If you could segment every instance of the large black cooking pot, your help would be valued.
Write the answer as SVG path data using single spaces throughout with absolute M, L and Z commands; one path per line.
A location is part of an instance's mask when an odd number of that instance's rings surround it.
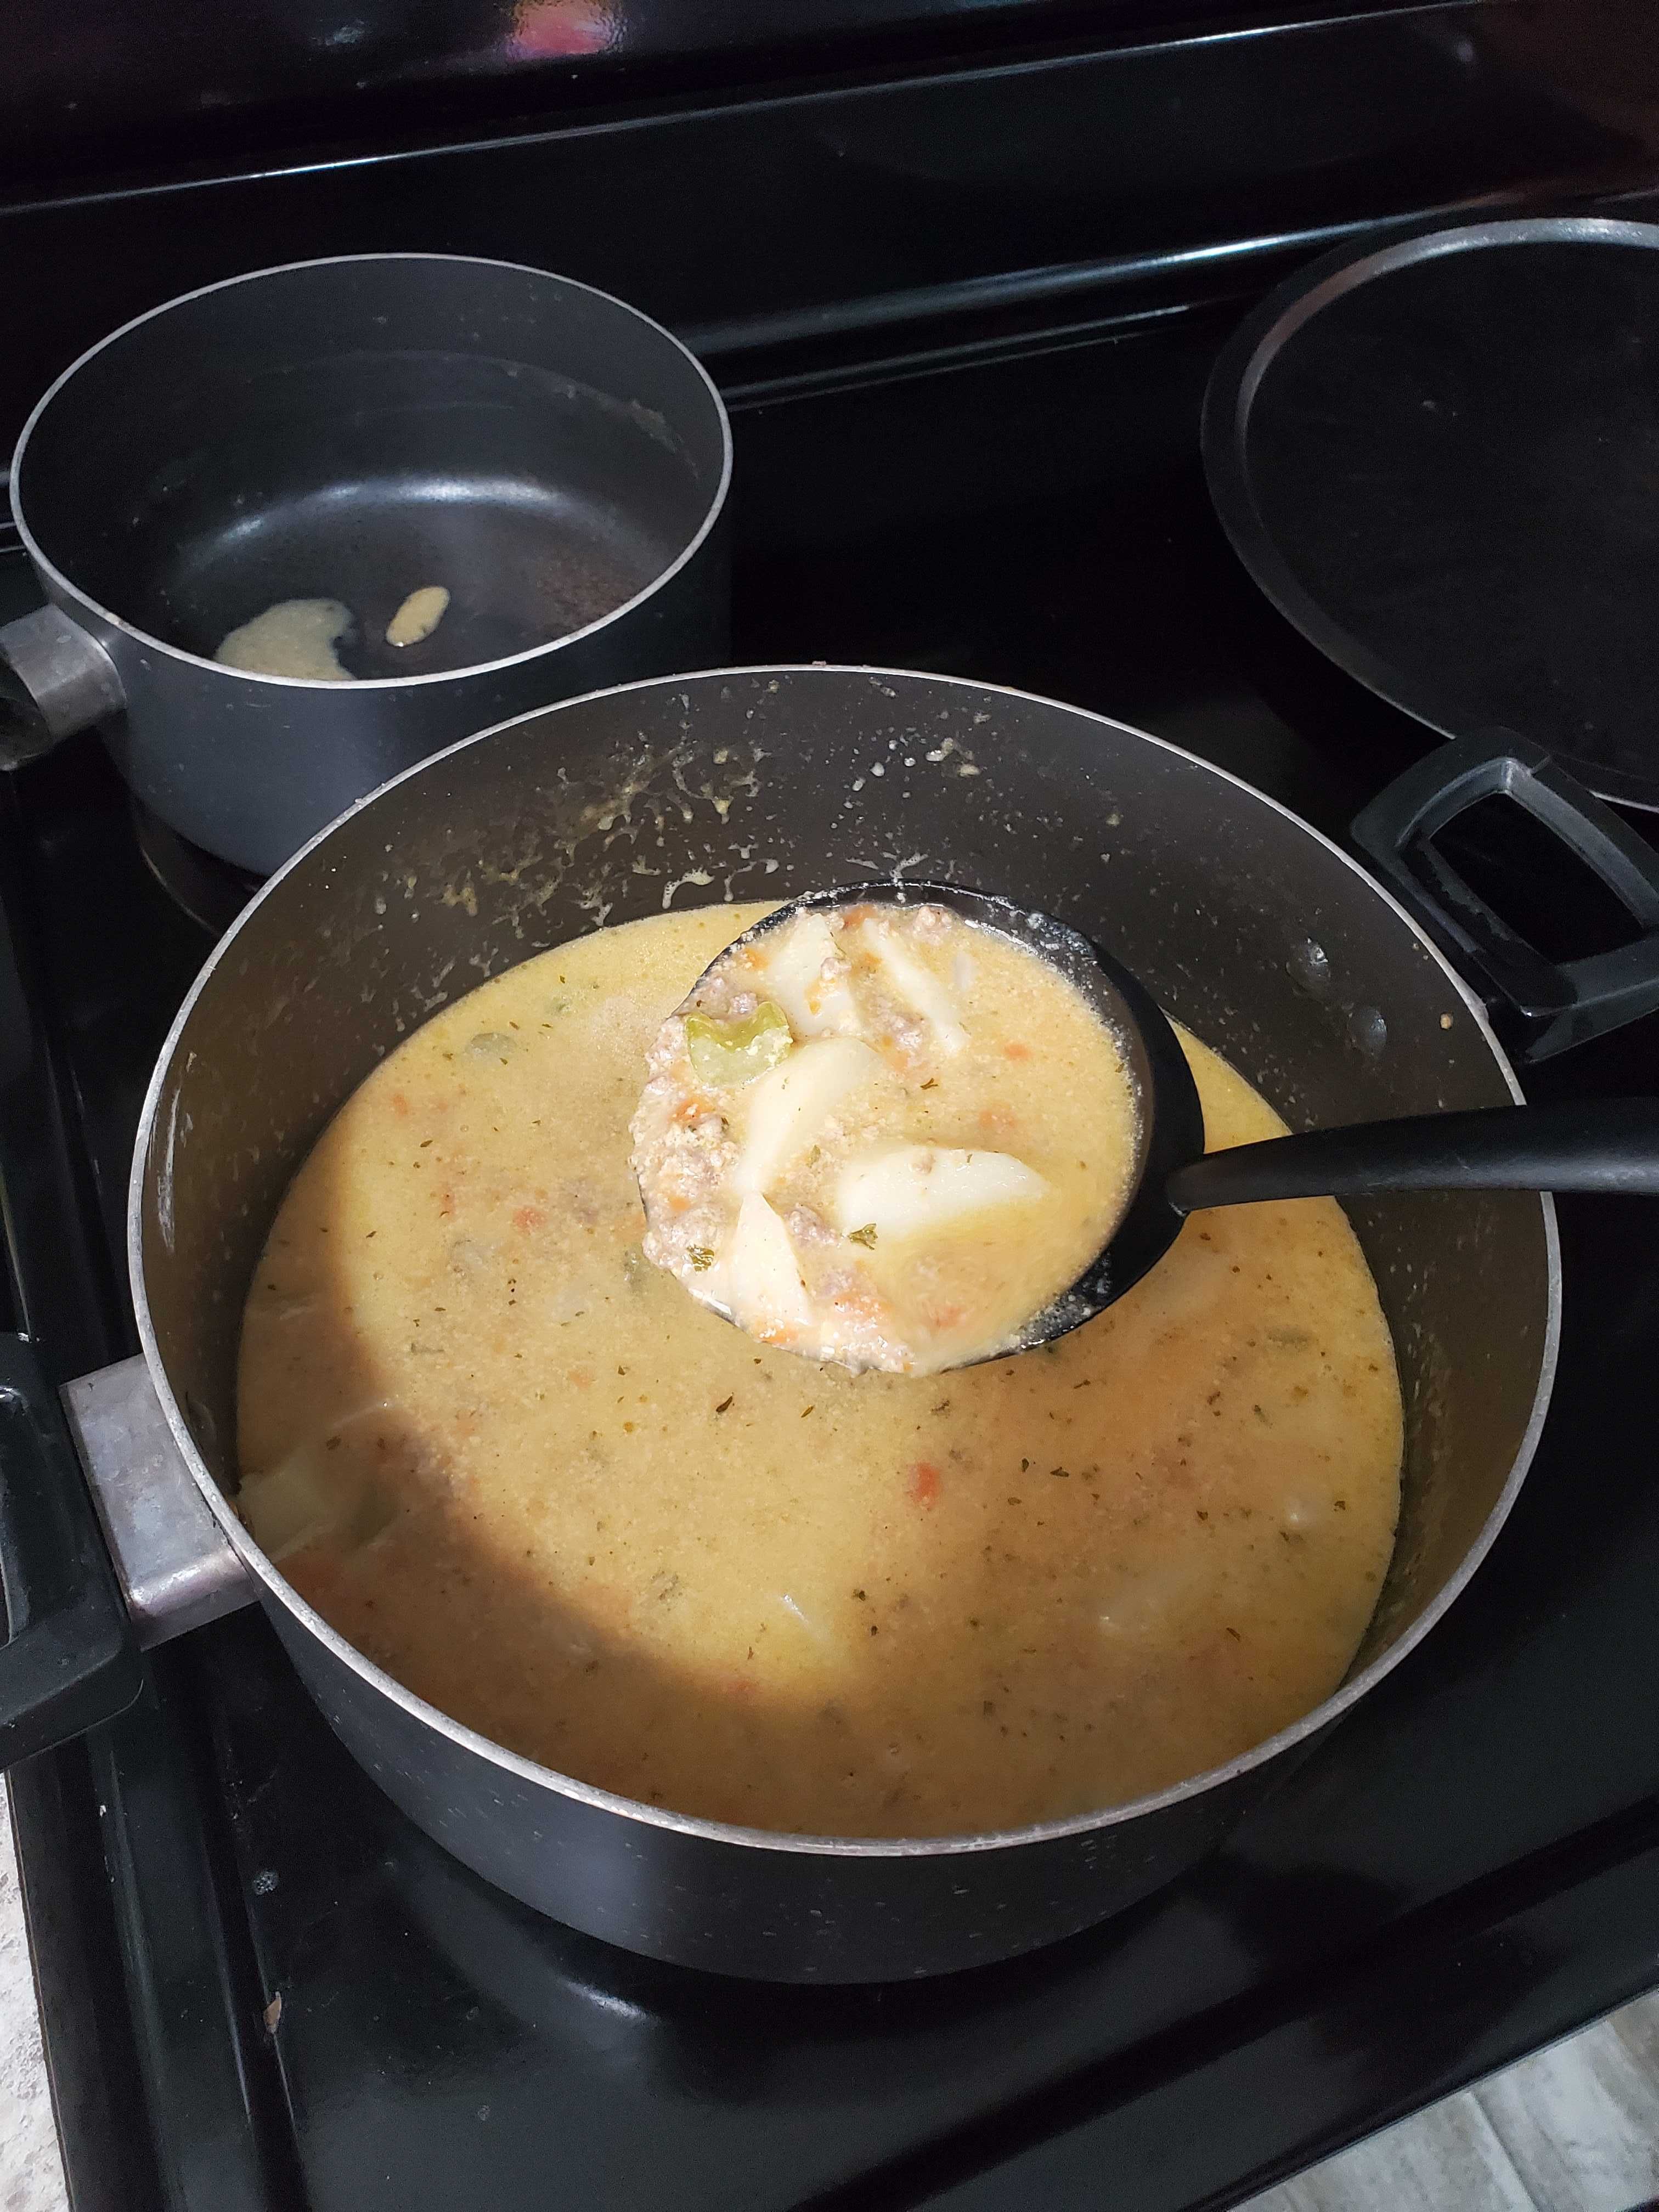
M 711 380 L 678 340 L 635 309 L 588 286 L 535 269 L 442 254 L 385 254 L 299 264 L 235 277 L 166 304 L 112 333 L 63 374 L 33 410 L 10 474 L 13 515 L 50 605 L 0 629 L 0 764 L 11 766 L 94 722 L 141 800 L 186 839 L 246 869 L 268 873 L 355 799 L 442 746 L 507 716 L 604 684 L 723 659 L 729 607 L 723 513 L 732 467 L 729 423 Z M 333 599 L 356 617 L 338 653 L 352 683 L 252 674 L 213 659 L 226 635 L 278 601 Z M 385 634 L 404 597 L 428 584 L 449 590 L 449 608 L 429 637 L 399 648 Z
M 1313 1715 L 1226 1767 L 1139 1802 L 1014 1834 L 866 1844 L 739 1831 L 641 1806 L 544 1770 L 445 1717 L 349 1648 L 263 1558 L 233 1512 L 235 1353 L 245 1289 L 283 1190 L 333 1111 L 386 1053 L 454 994 L 575 933 L 701 900 L 773 896 L 895 871 L 1023 892 L 1109 945 L 1297 1126 L 1510 1102 L 1518 1086 L 1477 1000 L 1403 909 L 1331 843 L 1231 775 L 1120 725 L 1056 703 L 947 678 L 818 667 L 723 672 L 623 688 L 516 721 L 434 757 L 360 805 L 289 863 L 221 944 L 180 1014 L 157 1069 L 141 1128 L 131 1201 L 131 1272 L 146 1358 L 70 1387 L 70 1407 L 143 1638 L 252 1595 L 345 1745 L 413 1820 L 490 1881 L 566 1923 L 657 1957 L 757 1978 L 846 1980 L 933 1973 L 1027 1951 L 1121 1910 L 1193 1862 L 1434 1626 L 1483 1557 L 1518 1491 L 1544 1415 L 1558 1337 L 1560 1288 L 1552 1201 L 1511 1193 L 1400 1195 L 1351 1207 L 1394 1333 L 1405 1388 L 1407 1444 L 1399 1545 L 1372 1624 L 1346 1684 Z M 30 1604 L 20 1544 L 37 1564 L 39 1650 L 31 1668 L 0 1649 L 0 1712 L 14 1754 L 131 1693 L 135 1665 L 110 1580 L 81 1529 L 81 1579 L 63 1563 L 76 1488 L 27 1469 L 54 1450 L 15 1367 L 0 1396 L 12 1581 Z M 56 1705 L 29 1709 L 57 1651 Z M 68 1589 L 82 1610 L 53 1632 Z M 171 1563 L 151 1555 L 175 1522 Z

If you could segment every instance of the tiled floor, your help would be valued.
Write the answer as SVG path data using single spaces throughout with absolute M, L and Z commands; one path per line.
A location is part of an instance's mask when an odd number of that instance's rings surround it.
M 1252 2200 L 1243 2212 L 1629 2212 L 1659 2197 L 1659 1996 L 1657 1991 L 1593 2027 Z

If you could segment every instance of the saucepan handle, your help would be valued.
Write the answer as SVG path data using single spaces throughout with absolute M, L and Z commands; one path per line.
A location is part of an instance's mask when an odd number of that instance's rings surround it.
M 0 1573 L 9 1635 L 0 1649 L 0 1767 L 62 1741 L 120 1712 L 136 1698 L 142 1684 L 137 1639 L 61 1409 L 31 1344 L 19 1336 L 0 1335 Z
M 72 1381 L 59 1397 L 47 1384 L 33 1347 L 23 1339 L 0 1334 L 0 1572 L 10 1638 L 0 1645 L 0 1767 L 75 1735 L 124 1710 L 141 1686 L 139 1652 L 239 1607 L 252 1599 L 256 1583 L 213 1516 L 176 1443 L 142 1358 L 125 1361 Z
M 126 701 L 118 672 L 100 642 L 58 607 L 51 605 L 0 627 L 0 768 L 14 769 L 48 750 L 64 738 L 124 708 Z
M 1540 1061 L 1659 1009 L 1659 854 L 1534 743 L 1502 731 L 1455 741 L 1417 762 L 1366 807 L 1351 825 L 1353 841 L 1396 897 L 1423 924 L 1486 999 L 1526 1062 Z M 1459 814 L 1494 795 L 1514 800 L 1595 874 L 1632 917 L 1632 939 L 1611 951 L 1564 963 L 1552 962 L 1507 924 L 1436 849 L 1433 841 Z

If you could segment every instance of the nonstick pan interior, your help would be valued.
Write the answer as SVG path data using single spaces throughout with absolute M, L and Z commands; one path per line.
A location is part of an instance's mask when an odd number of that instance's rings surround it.
M 122 623 L 206 659 L 228 632 L 284 599 L 338 599 L 355 618 L 336 650 L 356 678 L 408 677 L 487 664 L 528 651 L 603 617 L 651 584 L 700 526 L 718 462 L 696 450 L 696 417 L 708 410 L 692 368 L 652 325 L 615 301 L 536 271 L 439 257 L 388 257 L 306 265 L 201 294 L 137 326 L 82 367 L 41 419 L 27 449 L 21 489 L 46 556 Z M 430 584 L 448 589 L 450 605 L 428 640 L 400 649 L 386 642 L 386 624 L 409 592 Z

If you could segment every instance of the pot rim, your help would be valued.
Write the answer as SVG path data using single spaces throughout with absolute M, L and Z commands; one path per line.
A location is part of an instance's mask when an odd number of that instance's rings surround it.
M 733 471 L 734 444 L 728 410 L 711 374 L 688 345 L 660 322 L 619 296 L 558 272 L 490 257 L 411 252 L 316 257 L 243 272 L 185 292 L 131 319 L 88 348 L 54 379 L 30 411 L 14 449 L 10 463 L 9 501 L 12 517 L 28 558 L 39 574 L 66 594 L 70 605 L 84 610 L 112 630 L 178 662 L 235 682 L 275 686 L 301 692 L 398 692 L 493 674 L 561 653 L 617 623 L 661 592 L 698 554 L 726 511 Z M 713 404 L 720 441 L 720 470 L 698 528 L 673 559 L 629 599 L 577 629 L 495 660 L 418 674 L 352 679 L 349 688 L 332 679 L 289 677 L 234 668 L 155 636 L 98 602 L 46 555 L 27 522 L 22 506 L 21 471 L 30 436 L 52 402 L 88 362 L 143 325 L 214 293 L 301 272 L 363 263 L 422 262 L 505 270 L 588 295 L 648 327 L 689 364 Z
M 1263 594 L 1330 662 L 1435 734 L 1450 739 L 1467 734 L 1470 719 L 1354 634 L 1300 578 L 1259 508 L 1255 469 L 1247 457 L 1250 418 L 1261 387 L 1303 328 L 1343 295 L 1423 262 L 1512 246 L 1557 243 L 1624 246 L 1651 252 L 1659 246 L 1659 222 L 1583 213 L 1498 217 L 1448 224 L 1441 218 L 1414 218 L 1404 231 L 1364 246 L 1350 240 L 1302 266 L 1267 294 L 1238 325 L 1218 353 L 1206 384 L 1201 410 L 1200 449 L 1209 495 L 1233 550 Z M 1659 807 L 1654 777 L 1578 760 L 1564 751 L 1563 763 L 1601 798 L 1650 811 Z
M 362 1680 L 414 1719 L 519 1779 L 603 1813 L 705 1841 L 815 1857 L 903 1860 L 956 1857 L 1066 1841 L 1182 1803 L 1247 1773 L 1315 1736 L 1351 1709 L 1422 1642 L 1462 1592 L 1492 1547 L 1518 1495 L 1544 1426 L 1558 1362 L 1562 1306 L 1559 1239 L 1553 1196 L 1539 1194 L 1546 1241 L 1547 1307 L 1537 1385 L 1525 1431 L 1504 1485 L 1470 1548 L 1439 1593 L 1396 1641 L 1305 1716 L 1228 1762 L 1149 1796 L 1061 1820 L 982 1833 L 908 1838 L 811 1837 L 711 1820 L 643 1803 L 564 1775 L 500 1745 L 421 1698 L 349 1644 L 289 1585 L 255 1542 L 202 1459 L 166 1376 L 145 1292 L 143 1267 L 143 1210 L 151 1145 L 165 1082 L 190 1017 L 247 925 L 294 871 L 345 823 L 393 788 L 463 750 L 534 720 L 596 699 L 742 678 L 829 675 L 957 686 L 964 691 L 1054 707 L 1172 755 L 1282 817 L 1320 846 L 1407 927 L 1474 1021 L 1516 1103 L 1525 1103 L 1522 1086 L 1480 1000 L 1408 912 L 1332 840 L 1237 775 L 1115 718 L 1011 687 L 965 678 L 868 665 L 799 662 L 751 665 L 611 685 L 508 719 L 430 756 L 364 796 L 301 848 L 264 885 L 212 951 L 172 1024 L 151 1076 L 139 1122 L 128 1193 L 127 1243 L 130 1280 L 142 1351 L 166 1421 L 209 1509 L 268 1601 L 276 1601 Z

